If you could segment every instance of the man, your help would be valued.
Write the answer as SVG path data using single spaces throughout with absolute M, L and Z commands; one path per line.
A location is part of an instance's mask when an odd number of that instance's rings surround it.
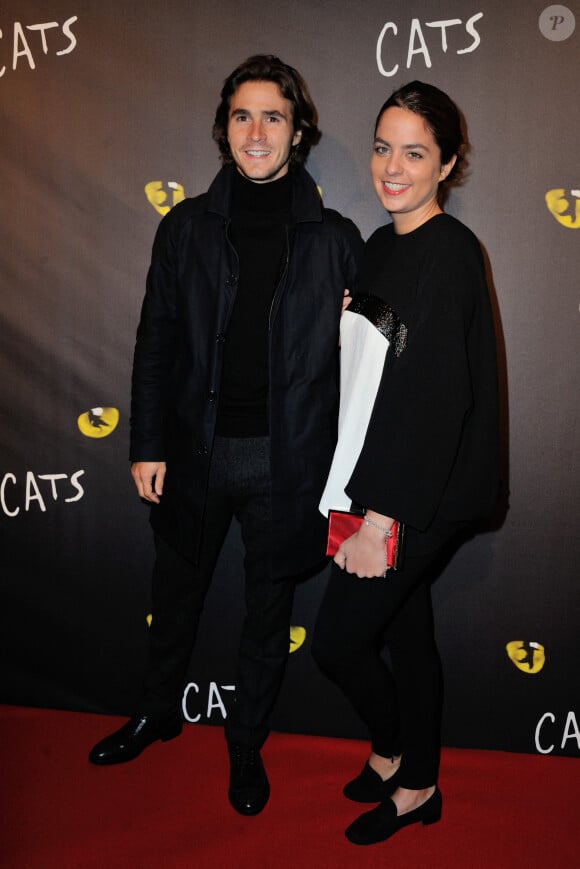
M 289 630 L 295 578 L 323 559 L 325 528 L 317 507 L 331 461 L 336 435 L 338 326 L 344 288 L 352 287 L 362 243 L 354 224 L 322 206 L 315 184 L 303 167 L 311 147 L 320 140 L 316 110 L 299 73 L 273 56 L 254 56 L 239 66 L 225 81 L 212 132 L 224 164 L 207 193 L 176 205 L 161 222 L 156 236 L 136 344 L 133 371 L 131 433 L 132 474 L 140 496 L 152 504 L 151 523 L 155 532 L 156 558 L 152 579 L 153 617 L 150 633 L 150 660 L 137 713 L 121 729 L 98 744 L 89 755 L 92 763 L 111 764 L 133 759 L 155 740 L 169 740 L 181 732 L 180 700 L 206 591 L 233 515 L 240 522 L 245 554 L 246 608 L 239 651 L 235 700 L 224 727 L 230 756 L 230 802 L 240 814 L 259 814 L 269 798 L 269 784 L 259 751 L 268 734 L 268 718 L 281 685 L 289 649 Z

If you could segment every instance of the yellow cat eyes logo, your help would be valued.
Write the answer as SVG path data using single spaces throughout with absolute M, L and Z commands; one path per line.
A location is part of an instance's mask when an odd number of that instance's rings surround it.
M 301 626 L 290 626 L 290 653 L 297 651 L 303 644 L 305 640 L 306 636 L 306 629 Z
M 545 650 L 543 645 L 536 642 L 512 641 L 507 643 L 506 648 L 508 656 L 518 669 L 527 674 L 536 674 L 541 671 L 545 663 Z
M 108 407 L 96 407 L 78 416 L 77 423 L 79 429 L 84 436 L 91 438 L 103 438 L 109 436 L 115 429 L 119 421 L 119 412 L 116 408 Z
M 185 199 L 184 186 L 174 181 L 165 182 L 168 190 L 164 189 L 164 181 L 151 181 L 146 184 L 144 189 L 148 200 L 158 213 L 164 216 L 168 213 L 173 206 Z
M 563 226 L 576 229 L 580 228 L 580 189 L 576 189 L 567 191 L 562 188 L 556 188 L 547 192 L 545 196 L 546 205 L 553 216 Z

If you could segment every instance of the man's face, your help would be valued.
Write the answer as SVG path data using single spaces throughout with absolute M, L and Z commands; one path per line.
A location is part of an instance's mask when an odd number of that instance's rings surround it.
M 269 81 L 250 81 L 242 84 L 231 97 L 227 134 L 228 141 L 232 155 L 238 169 L 246 178 L 257 183 L 265 183 L 280 178 L 288 172 L 289 160 L 292 147 L 300 142 L 301 132 L 293 132 L 292 103 L 283 97 L 277 84 Z

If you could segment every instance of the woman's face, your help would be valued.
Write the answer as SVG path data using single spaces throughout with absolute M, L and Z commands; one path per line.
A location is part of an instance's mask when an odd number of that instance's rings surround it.
M 380 202 L 391 215 L 397 234 L 411 232 L 434 215 L 442 211 L 437 202 L 438 184 L 449 174 L 456 160 L 455 156 L 445 165 L 441 165 L 441 152 L 432 133 L 421 116 L 409 110 L 395 106 L 389 108 L 382 114 L 377 127 L 370 166 L 373 185 Z

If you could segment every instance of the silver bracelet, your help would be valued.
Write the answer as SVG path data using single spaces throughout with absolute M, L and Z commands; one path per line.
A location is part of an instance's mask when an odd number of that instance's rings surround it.
M 371 526 L 376 528 L 382 532 L 386 538 L 391 538 L 393 535 L 392 529 L 388 529 L 382 526 L 373 520 L 365 516 L 364 521 L 365 526 Z

